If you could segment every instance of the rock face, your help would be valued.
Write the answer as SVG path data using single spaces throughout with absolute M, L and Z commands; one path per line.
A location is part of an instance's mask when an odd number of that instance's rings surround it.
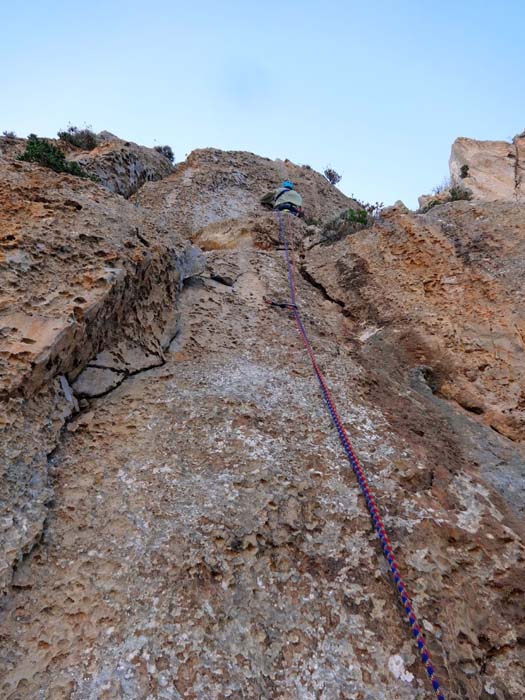
M 471 190 L 475 199 L 487 201 L 500 200 L 508 200 L 523 201 L 525 196 L 525 134 L 514 138 L 513 142 L 497 141 L 479 141 L 467 138 L 457 138 L 452 147 L 449 164 L 451 177 L 460 181 L 462 168 L 468 168 L 468 175 L 463 179 L 463 183 Z
M 435 206 L 448 203 L 451 199 L 450 190 L 451 189 L 447 188 L 442 191 L 427 195 L 423 195 L 418 198 L 419 209 L 420 213 L 426 213 Z
M 307 166 L 300 167 L 288 161 L 274 161 L 244 152 L 224 152 L 214 149 L 195 150 L 183 165 L 178 166 L 176 172 L 161 183 L 146 184 L 134 198 L 136 202 L 154 213 L 157 219 L 187 236 L 192 236 L 211 225 L 230 220 L 234 222 L 255 212 L 260 213 L 259 200 L 267 192 L 277 187 L 284 179 L 291 179 L 305 198 L 305 211 L 307 219 L 324 220 L 334 217 L 349 207 L 358 205 L 334 187 L 321 175 Z
M 518 515 L 525 506 L 523 436 L 523 205 L 509 203 L 450 203 L 418 216 L 397 205 L 374 225 L 331 245 L 321 245 L 316 220 L 328 221 L 353 203 L 312 171 L 246 154 L 208 150 L 195 152 L 172 176 L 143 186 L 130 203 L 96 185 L 24 164 L 1 163 L 2 202 L 8 204 L 1 271 L 7 279 L 3 355 L 6 415 L 3 464 L 7 477 L 2 528 L 17 565 L 3 604 L 0 649 L 0 689 L 6 700 L 166 700 L 186 698 L 425 700 L 435 697 L 419 662 L 353 474 L 345 462 L 290 312 L 269 307 L 264 299 L 287 300 L 287 276 L 274 215 L 258 208 L 258 196 L 285 177 L 292 177 L 307 199 L 309 222 L 286 217 L 288 234 L 295 240 L 299 304 L 314 347 L 375 492 L 448 698 L 522 700 L 524 682 L 524 532 Z M 35 530 L 28 539 L 24 518 Z
M 370 342 L 386 344 L 390 359 L 398 352 L 408 352 L 412 363 L 428 366 L 434 390 L 444 397 L 453 400 L 506 437 L 521 442 L 525 439 L 525 355 L 523 343 L 525 336 L 524 290 L 521 281 L 525 273 L 525 205 L 502 203 L 490 205 L 471 202 L 456 202 L 432 208 L 427 217 L 406 213 L 386 214 L 382 224 L 332 245 L 328 261 L 326 248 L 318 244 L 309 251 L 305 269 L 320 282 L 332 298 L 337 299 L 356 324 L 355 333 L 372 333 Z
M 136 192 L 146 182 L 159 180 L 173 173 L 173 167 L 169 160 L 154 149 L 145 147 L 116 138 L 109 138 L 90 152 L 70 153 L 69 158 L 78 162 L 85 171 L 97 177 L 100 183 L 111 191 L 127 198 Z
M 0 260 L 2 279 L 0 302 L 0 414 L 3 493 L 1 513 L 5 526 L 0 569 L 0 586 L 3 590 L 11 577 L 11 566 L 39 539 L 47 510 L 44 503 L 51 498 L 47 477 L 47 455 L 54 449 L 59 431 L 76 406 L 66 376 L 71 382 L 91 359 L 100 366 L 116 355 L 125 363 L 118 367 L 122 381 L 130 372 L 164 362 L 164 351 L 176 331 L 174 306 L 185 267 L 184 243 L 173 234 L 169 240 L 134 206 L 90 182 L 23 163 L 0 161 L 0 199 L 1 221 Z M 125 356 L 134 358 L 126 367 Z M 97 357 L 102 350 L 107 357 Z
M 0 160 L 12 160 L 14 159 L 25 150 L 26 140 L 15 136 L 11 137 L 0 136 Z

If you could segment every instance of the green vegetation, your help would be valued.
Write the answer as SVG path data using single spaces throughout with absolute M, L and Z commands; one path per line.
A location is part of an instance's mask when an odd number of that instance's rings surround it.
M 379 217 L 383 204 L 379 203 L 371 204 L 359 202 L 363 208 L 359 209 L 350 208 L 346 210 L 335 219 L 326 224 L 323 229 L 321 243 L 323 245 L 328 245 L 366 228 L 373 225 Z
M 465 164 L 461 166 L 460 173 L 460 178 L 463 179 L 469 177 L 469 166 L 466 164 Z
M 433 199 L 428 202 L 424 207 L 420 209 L 420 213 L 426 213 L 435 206 L 445 203 L 444 201 L 436 199 Z
M 13 131 L 7 131 L 7 130 L 2 132 L 2 136 L 7 139 L 15 139 L 16 137 L 16 133 Z
M 471 201 L 473 196 L 472 191 L 461 184 L 457 183 L 452 185 L 450 189 L 450 201 L 457 201 L 464 200 Z
M 460 182 L 454 179 L 445 179 L 441 185 L 436 186 L 433 190 L 433 194 L 438 195 L 445 193 L 447 197 L 430 200 L 420 211 L 420 213 L 426 213 L 435 206 L 451 202 L 464 200 L 469 201 L 471 200 L 473 196 L 472 191 Z M 468 166 L 462 166 L 461 172 L 463 172 L 463 168 L 466 167 L 468 172 Z
M 29 134 L 25 152 L 18 156 L 18 160 L 37 163 L 58 172 L 64 172 L 78 177 L 87 178 L 97 181 L 96 177 L 90 175 L 81 169 L 78 163 L 67 161 L 63 152 L 56 146 L 45 139 L 39 137 L 34 134 Z
M 58 131 L 57 135 L 59 139 L 67 142 L 83 150 L 89 151 L 94 149 L 98 144 L 97 138 L 90 126 L 85 126 L 82 130 L 75 126 L 69 125 L 66 130 Z
M 169 145 L 165 145 L 161 146 L 159 145 L 154 147 L 155 150 L 166 158 L 172 163 L 174 163 L 175 159 L 175 157 L 174 153 L 172 149 Z
M 353 195 L 350 197 L 355 200 L 369 216 L 369 219 L 378 219 L 381 215 L 382 210 L 384 207 L 384 203 L 380 202 L 370 203 L 360 200 Z
M 368 222 L 368 214 L 366 210 L 356 210 L 352 208 L 349 208 L 338 217 L 339 221 L 354 224 L 360 224 L 358 225 L 366 226 Z

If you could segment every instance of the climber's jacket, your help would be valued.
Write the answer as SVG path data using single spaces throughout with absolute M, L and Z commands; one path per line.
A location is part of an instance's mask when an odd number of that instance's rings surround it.
M 275 209 L 288 208 L 282 205 L 292 205 L 293 208 L 299 211 L 301 210 L 303 201 L 301 195 L 296 190 L 287 188 L 280 187 L 268 193 L 261 198 L 261 204 L 272 206 Z

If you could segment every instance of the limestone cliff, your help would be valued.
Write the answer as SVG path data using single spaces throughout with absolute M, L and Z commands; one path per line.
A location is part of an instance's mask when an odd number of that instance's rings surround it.
M 525 135 L 521 134 L 515 137 L 512 142 L 498 141 L 481 141 L 465 138 L 458 138 L 453 144 L 450 157 L 450 172 L 452 177 L 458 179 L 462 178 L 462 168 L 465 183 L 472 192 L 475 198 L 487 201 L 506 199 L 523 201 L 524 197 L 525 153 Z
M 524 202 L 525 154 L 525 132 L 515 136 L 510 142 L 502 141 L 483 141 L 461 137 L 455 140 L 452 146 L 449 161 L 450 179 L 443 185 L 436 188 L 432 194 L 419 197 L 420 210 L 424 212 L 437 205 L 456 200 L 469 200 L 489 202 L 501 201 Z
M 236 698 L 392 700 L 427 700 L 434 696 L 419 662 L 352 471 L 347 467 L 289 312 L 268 307 L 263 298 L 287 299 L 287 280 L 275 217 L 258 206 L 258 197 L 285 177 L 295 180 L 306 200 L 307 219 L 287 221 L 297 247 L 299 301 L 313 344 L 376 494 L 448 698 L 522 700 L 524 683 L 524 533 L 520 517 L 525 507 L 523 255 L 525 206 L 515 200 L 443 203 L 420 215 L 395 206 L 365 228 L 332 243 L 323 234 L 324 224 L 355 204 L 311 169 L 246 153 L 200 150 L 162 179 L 142 185 L 129 200 L 104 186 L 13 160 L 21 145 L 2 147 L 0 162 L 0 368 L 2 412 L 1 582 L 5 593 L 1 612 L 0 689 L 6 700 Z

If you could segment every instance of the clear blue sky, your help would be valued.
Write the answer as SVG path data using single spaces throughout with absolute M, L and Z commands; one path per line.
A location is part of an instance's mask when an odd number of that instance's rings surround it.
M 457 135 L 485 139 L 506 139 L 525 128 L 525 0 L 474 1 L 374 0 L 261 2 L 149 0 L 111 0 L 76 3 L 71 0 L 23 0 L 3 3 L 0 28 L 0 129 L 50 136 L 70 122 L 77 125 L 90 124 L 97 131 L 104 129 L 146 145 L 170 143 L 179 161 L 194 148 L 210 146 L 248 150 L 273 158 L 283 157 L 321 169 L 328 163 L 343 174 L 340 188 L 365 200 L 389 203 L 400 198 L 413 207 L 418 195 L 429 190 L 447 174 L 450 145 Z

